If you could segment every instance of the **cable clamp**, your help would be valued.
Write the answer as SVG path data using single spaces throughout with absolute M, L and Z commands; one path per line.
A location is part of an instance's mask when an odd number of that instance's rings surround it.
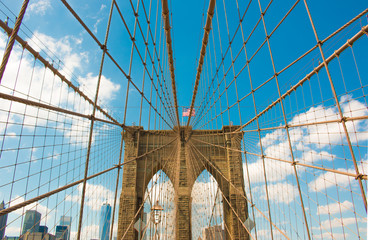
M 367 175 L 359 174 L 355 177 L 355 180 L 359 180 L 358 179 L 362 180 L 364 178 L 362 177 Z
M 349 47 L 352 47 L 353 43 L 350 38 L 349 40 L 348 38 L 347 43 Z
M 297 165 L 298 161 L 293 161 L 291 164 L 291 166 L 293 166 Z
M 339 58 L 340 53 L 336 51 L 334 51 L 335 56 L 338 58 Z
M 122 169 L 122 166 L 118 164 L 115 164 L 114 166 L 119 169 Z
M 22 45 L 23 49 L 24 49 L 28 46 L 28 42 L 26 41 L 24 41 L 24 45 Z

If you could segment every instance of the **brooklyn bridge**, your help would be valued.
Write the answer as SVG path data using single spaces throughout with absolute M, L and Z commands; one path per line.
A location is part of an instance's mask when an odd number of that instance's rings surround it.
M 20 1 L 0 0 L 0 180 L 0 239 L 16 240 L 127 239 L 247 239 L 367 239 L 368 102 L 368 2 L 361 0 L 344 1 L 278 0 L 205 0 L 201 1 L 135 0 L 26 0 Z

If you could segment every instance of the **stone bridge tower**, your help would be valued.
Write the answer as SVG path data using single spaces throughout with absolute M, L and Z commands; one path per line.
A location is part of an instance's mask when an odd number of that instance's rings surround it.
M 144 209 L 139 209 L 144 199 L 144 193 L 149 182 L 160 169 L 165 172 L 173 184 L 175 193 L 175 211 L 176 215 L 175 232 L 175 239 L 192 239 L 191 232 L 191 194 L 193 185 L 202 171 L 206 169 L 216 180 L 223 195 L 223 215 L 228 231 L 226 239 L 248 239 L 248 235 L 237 217 L 241 217 L 243 223 L 248 216 L 247 202 L 244 197 L 245 195 L 242 160 L 240 150 L 243 133 L 230 133 L 239 127 L 237 126 L 225 126 L 220 130 L 194 130 L 182 127 L 176 130 L 145 131 L 142 127 L 129 127 L 124 133 L 125 149 L 122 188 L 120 199 L 118 227 L 118 239 L 137 239 L 137 232 L 133 226 L 139 217 L 138 213 Z M 156 148 L 161 149 L 152 152 Z M 239 151 L 229 150 L 231 148 Z

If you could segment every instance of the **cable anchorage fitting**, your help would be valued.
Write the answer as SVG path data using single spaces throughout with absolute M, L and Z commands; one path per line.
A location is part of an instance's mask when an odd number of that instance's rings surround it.
M 359 180 L 357 179 L 362 180 L 363 180 L 363 177 L 368 175 L 364 175 L 360 173 L 361 174 L 358 174 L 355 178 L 355 180 Z
M 118 169 L 122 169 L 122 166 L 119 164 L 115 164 L 114 167 Z

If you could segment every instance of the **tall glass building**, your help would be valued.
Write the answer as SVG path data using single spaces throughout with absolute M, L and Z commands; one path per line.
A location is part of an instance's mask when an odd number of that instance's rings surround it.
M 3 239 L 4 238 L 5 230 L 7 222 L 7 214 L 6 214 L 2 216 L 0 216 L 0 239 Z M 0 211 L 4 209 L 5 209 L 5 205 L 3 200 L 2 203 L 0 205 Z
M 30 232 L 38 232 L 39 230 L 40 223 L 41 217 L 41 213 L 40 213 L 35 210 L 27 210 L 25 216 L 23 224 L 22 233 L 22 235 L 26 233 L 27 231 Z
M 109 240 L 110 230 L 111 212 L 111 208 L 110 204 L 106 203 L 104 203 L 101 208 L 100 218 L 99 231 L 99 236 L 100 240 Z
M 63 226 L 67 226 L 68 228 L 67 237 L 66 235 L 66 240 L 70 240 L 70 236 L 71 228 L 72 217 L 68 216 L 62 216 L 60 219 L 60 225 Z
M 58 240 L 67 240 L 68 235 L 69 237 L 68 226 L 62 226 L 58 225 L 57 227 L 56 225 L 55 238 Z

